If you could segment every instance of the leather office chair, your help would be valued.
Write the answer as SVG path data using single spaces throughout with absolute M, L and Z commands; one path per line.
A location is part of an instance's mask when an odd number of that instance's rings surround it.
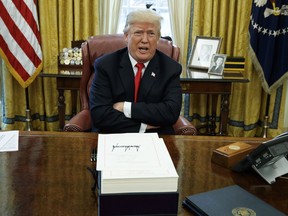
M 89 100 L 90 88 L 94 75 L 94 63 L 95 59 L 105 54 L 113 52 L 126 46 L 123 34 L 114 34 L 110 35 L 100 35 L 91 37 L 81 45 L 82 51 L 82 58 L 83 62 L 82 71 L 82 75 L 80 83 L 80 89 L 81 111 L 72 118 L 65 125 L 63 129 L 65 131 L 90 131 L 92 123 L 89 108 Z M 184 117 L 180 116 L 176 123 L 173 126 L 176 135 L 196 135 L 197 131 L 195 127 L 187 120 Z M 164 39 L 160 39 L 157 49 L 158 49 L 178 62 L 179 59 L 180 49 L 174 45 L 172 42 Z

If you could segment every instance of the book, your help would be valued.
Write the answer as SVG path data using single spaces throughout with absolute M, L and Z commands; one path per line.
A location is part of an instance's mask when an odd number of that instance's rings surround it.
M 238 79 L 236 80 L 240 79 L 244 79 L 244 77 L 242 73 L 243 72 L 237 71 L 226 71 L 224 70 L 223 74 L 223 78 L 226 79 Z
M 99 181 L 101 194 L 130 193 L 165 192 L 176 192 L 178 188 L 178 175 L 163 139 L 158 137 L 157 133 L 149 133 L 145 134 L 135 133 L 125 133 L 123 134 L 99 134 L 98 140 L 97 161 L 97 165 L 96 169 L 100 179 Z
M 131 215 L 135 216 L 144 215 L 163 215 L 167 216 L 170 215 L 176 216 L 178 212 L 178 202 L 179 196 L 178 192 L 172 192 L 150 193 L 126 193 L 122 194 L 118 193 L 114 194 L 102 194 L 98 192 L 98 216 L 115 215 L 126 215 L 124 216 Z
M 245 58 L 241 56 L 235 56 L 237 57 L 232 56 L 228 56 L 226 59 L 224 69 L 224 71 L 234 71 L 232 70 L 239 71 L 244 71 L 245 65 Z
M 186 197 L 183 202 L 183 206 L 186 207 L 197 215 L 203 216 L 210 215 L 208 216 L 231 215 L 245 215 L 278 216 L 284 216 L 285 214 L 276 209 L 267 203 L 263 201 L 254 195 L 243 189 L 237 185 L 233 185 L 227 187 L 197 194 Z

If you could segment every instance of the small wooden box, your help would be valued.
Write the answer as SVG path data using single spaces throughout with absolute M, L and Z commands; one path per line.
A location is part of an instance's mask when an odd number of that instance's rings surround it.
M 243 142 L 236 142 L 219 148 L 213 151 L 212 158 L 212 162 L 227 168 L 231 168 L 233 166 L 241 160 L 255 148 L 253 146 Z

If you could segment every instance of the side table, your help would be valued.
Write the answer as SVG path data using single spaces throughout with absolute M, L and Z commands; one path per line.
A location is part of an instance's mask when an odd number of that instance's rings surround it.
M 210 122 L 211 122 L 211 125 L 207 124 L 209 123 L 207 120 L 206 129 L 210 129 L 208 135 L 216 135 L 216 112 L 218 99 L 218 95 L 221 95 L 221 105 L 220 118 L 219 135 L 227 135 L 227 127 L 229 112 L 229 97 L 231 93 L 232 89 L 232 83 L 246 83 L 250 81 L 248 79 L 244 78 L 243 74 L 239 71 L 228 72 L 228 71 L 224 72 L 223 76 L 210 75 L 206 72 L 189 69 L 187 69 L 187 78 L 181 78 L 180 83 L 181 83 L 182 91 L 183 93 L 194 94 L 208 94 L 212 99 L 211 110 L 212 110 Z
M 41 77 L 56 78 L 58 95 L 58 101 L 59 123 L 59 131 L 62 131 L 65 124 L 65 108 L 66 106 L 65 101 L 64 90 L 71 90 L 72 113 L 74 115 L 76 114 L 77 106 L 77 94 L 80 88 L 81 72 L 82 71 L 76 70 L 62 70 L 57 68 L 57 73 L 49 73 L 41 72 L 39 76 Z

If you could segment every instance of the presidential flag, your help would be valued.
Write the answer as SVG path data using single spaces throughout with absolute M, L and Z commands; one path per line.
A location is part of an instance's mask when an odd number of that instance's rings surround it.
M 253 0 L 249 29 L 250 41 L 250 52 L 253 62 L 254 67 L 258 71 L 261 78 L 263 88 L 267 93 L 271 93 L 271 91 L 282 84 L 284 80 L 288 78 L 288 6 L 288 0 Z
M 42 54 L 40 42 L 40 36 L 37 13 L 36 0 L 0 0 L 0 54 L 10 72 L 20 84 L 24 88 L 28 87 L 33 81 L 42 69 Z

